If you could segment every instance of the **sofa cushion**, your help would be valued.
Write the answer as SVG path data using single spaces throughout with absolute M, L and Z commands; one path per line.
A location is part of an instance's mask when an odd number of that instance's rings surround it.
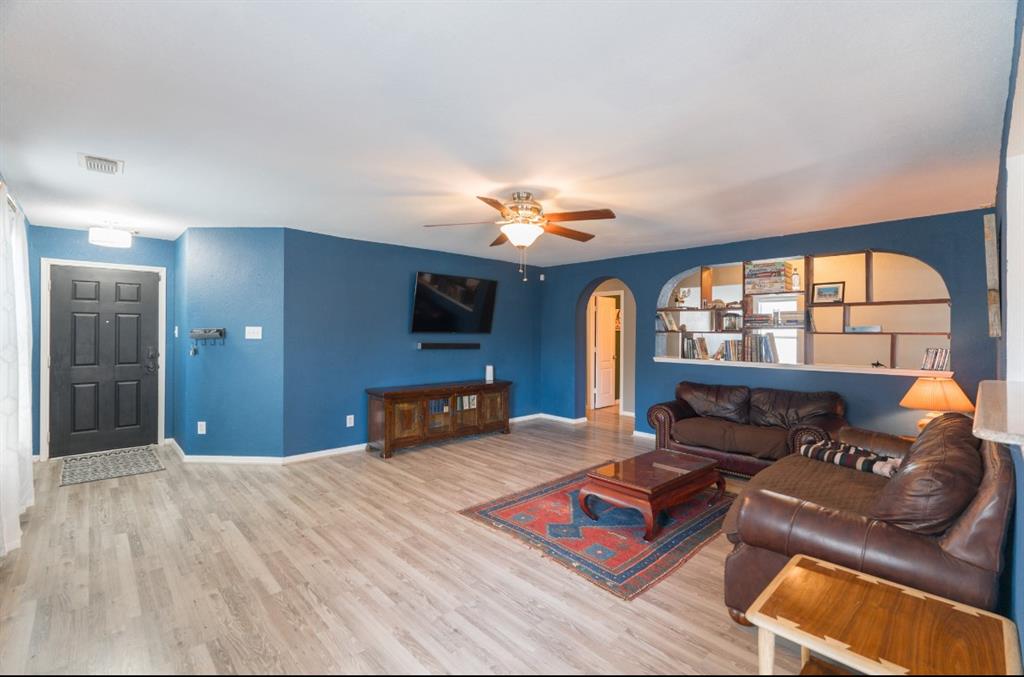
M 928 535 L 941 535 L 953 524 L 977 493 L 983 473 L 983 465 L 979 450 L 979 440 L 972 435 L 972 420 L 960 414 L 946 414 L 932 420 L 917 438 L 897 473 L 889 482 L 871 513 L 872 517 L 913 532 Z
M 801 424 L 809 424 L 818 418 L 829 415 L 841 415 L 844 409 L 842 398 L 836 392 L 802 392 L 762 388 L 754 388 L 750 394 L 750 423 L 756 425 L 767 425 L 791 428 Z
M 677 421 L 672 428 L 672 439 L 681 444 L 702 447 L 748 455 L 764 459 L 778 459 L 789 454 L 788 441 L 788 432 L 782 428 L 745 425 L 713 417 L 693 417 Z
M 720 418 L 737 423 L 745 424 L 749 422 L 749 403 L 750 389 L 744 386 L 733 386 L 711 385 L 684 381 L 678 384 L 676 390 L 676 397 L 685 401 L 701 417 L 707 416 Z
M 846 511 L 868 516 L 878 500 L 879 495 L 892 480 L 876 475 L 818 461 L 799 455 L 789 455 L 758 473 L 743 488 L 744 492 L 763 489 L 811 502 L 829 509 Z M 723 531 L 730 536 L 736 534 L 736 517 L 741 501 L 736 500 L 724 520 Z

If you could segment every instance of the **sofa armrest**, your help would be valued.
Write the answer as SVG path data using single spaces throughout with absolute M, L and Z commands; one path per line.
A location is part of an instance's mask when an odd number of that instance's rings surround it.
M 797 453 L 803 444 L 813 444 L 834 439 L 840 429 L 846 426 L 846 419 L 840 415 L 828 414 L 810 419 L 791 428 L 789 432 L 788 440 L 791 453 Z
M 654 428 L 656 436 L 656 443 L 658 448 L 667 448 L 671 433 L 671 428 L 676 421 L 696 416 L 696 412 L 683 400 L 676 399 L 653 405 L 649 408 L 647 414 L 648 423 Z
M 838 432 L 838 440 L 844 443 L 867 449 L 881 455 L 898 459 L 903 459 L 908 454 L 913 442 L 898 436 L 851 426 L 845 426 Z
M 742 495 L 737 520 L 738 540 L 747 545 L 775 552 L 787 557 L 804 554 L 939 595 L 984 608 L 992 608 L 997 599 L 998 573 L 985 570 L 950 555 L 940 547 L 938 541 L 852 512 L 829 509 L 807 501 L 765 490 L 756 490 Z

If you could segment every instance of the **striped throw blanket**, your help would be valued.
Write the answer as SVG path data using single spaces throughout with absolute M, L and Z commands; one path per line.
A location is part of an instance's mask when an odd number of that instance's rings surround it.
M 866 472 L 870 472 L 890 479 L 899 468 L 900 460 L 879 455 L 865 449 L 835 441 L 828 440 L 811 444 L 806 444 L 800 447 L 801 455 L 817 460 Z

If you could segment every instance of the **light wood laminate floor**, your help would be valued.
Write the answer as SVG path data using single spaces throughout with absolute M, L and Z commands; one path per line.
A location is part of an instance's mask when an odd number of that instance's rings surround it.
M 506 535 L 459 515 L 458 510 L 612 458 L 627 457 L 651 448 L 654 440 L 630 436 L 631 426 L 600 412 L 594 425 L 573 425 L 537 420 L 514 425 L 512 435 L 492 435 L 401 453 L 388 462 L 360 452 L 281 467 L 185 464 L 169 449 L 160 450 L 166 472 L 59 488 L 59 462 L 36 463 L 37 504 L 27 515 L 22 547 L 0 560 L 0 670 L 6 673 L 382 672 L 407 673 L 755 673 L 756 633 L 730 622 L 722 603 L 722 568 L 729 545 L 722 535 L 671 576 L 630 603 L 618 599 Z M 797 670 L 798 656 L 784 645 L 779 651 L 779 669 Z

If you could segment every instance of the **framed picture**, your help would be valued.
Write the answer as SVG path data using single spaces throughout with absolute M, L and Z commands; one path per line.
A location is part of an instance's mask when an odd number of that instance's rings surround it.
M 840 303 L 844 302 L 845 282 L 829 282 L 827 283 L 814 283 L 812 289 L 812 303 Z

